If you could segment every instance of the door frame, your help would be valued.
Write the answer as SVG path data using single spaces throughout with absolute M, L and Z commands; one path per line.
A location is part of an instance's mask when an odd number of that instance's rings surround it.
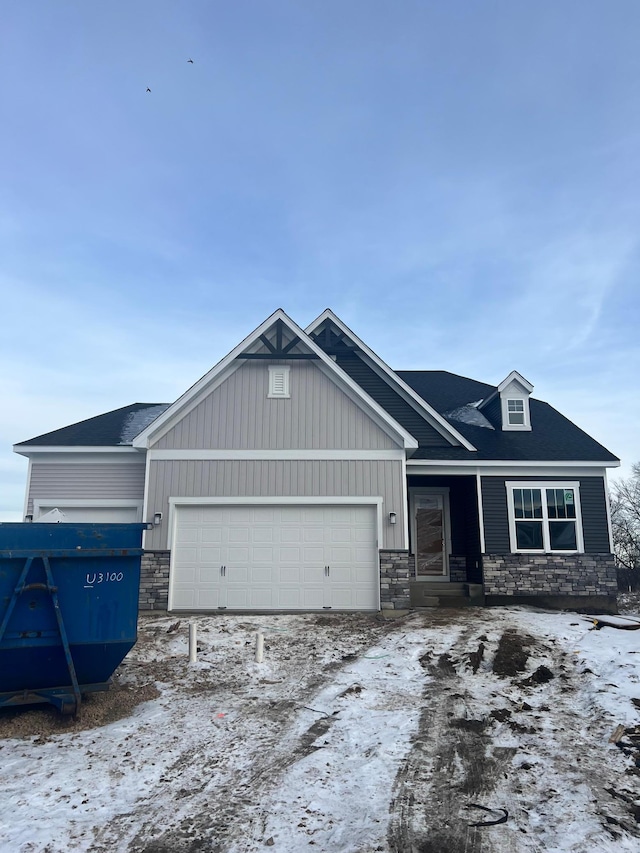
M 416 498 L 424 495 L 439 496 L 443 497 L 443 537 L 444 541 L 443 562 L 443 571 L 442 575 L 418 577 L 416 563 L 413 571 L 412 582 L 428 583 L 433 582 L 448 582 L 450 578 L 449 559 L 451 552 L 451 535 L 449 487 L 416 487 L 409 489 L 409 514 L 410 540 L 410 554 L 415 555 L 415 544 L 417 540 L 416 521 Z

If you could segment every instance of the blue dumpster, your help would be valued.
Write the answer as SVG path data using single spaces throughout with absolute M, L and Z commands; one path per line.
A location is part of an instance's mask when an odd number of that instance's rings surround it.
M 77 713 L 83 693 L 107 689 L 110 677 L 136 641 L 142 534 L 145 524 L 0 523 L 0 707 L 49 701 L 65 713 Z

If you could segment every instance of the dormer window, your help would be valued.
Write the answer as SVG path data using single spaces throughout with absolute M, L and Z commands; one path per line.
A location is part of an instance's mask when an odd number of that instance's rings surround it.
M 525 421 L 525 407 L 523 399 L 507 399 L 507 409 L 508 423 L 510 426 L 519 425 L 524 425 Z
M 496 388 L 494 392 L 481 402 L 478 408 L 487 418 L 504 431 L 528 431 L 532 430 L 530 412 L 530 397 L 533 387 L 523 376 L 516 371 L 512 371 Z
M 268 398 L 290 398 L 290 387 L 289 378 L 290 366 L 286 365 L 269 365 L 268 369 L 269 375 L 269 383 Z

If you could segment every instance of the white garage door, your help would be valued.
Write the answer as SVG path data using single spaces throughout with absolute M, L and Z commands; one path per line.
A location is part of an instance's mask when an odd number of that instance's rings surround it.
M 61 503 L 54 505 L 39 505 L 36 518 L 34 512 L 34 521 L 38 521 L 40 517 L 56 508 L 65 516 L 64 521 L 74 523 L 78 522 L 109 523 L 131 523 L 140 521 L 140 516 L 138 508 L 134 506 L 123 506 L 119 507 L 109 506 L 68 506 Z
M 217 506 L 177 506 L 171 566 L 169 606 L 171 610 L 212 610 L 221 608 L 243 610 L 377 610 L 379 606 L 379 587 L 376 533 L 376 508 L 372 506 Z

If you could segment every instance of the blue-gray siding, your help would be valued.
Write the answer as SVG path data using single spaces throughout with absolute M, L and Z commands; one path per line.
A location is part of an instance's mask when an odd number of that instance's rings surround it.
M 507 502 L 505 481 L 536 481 L 553 482 L 552 478 L 528 477 L 482 477 L 482 488 L 485 540 L 485 552 L 491 554 L 510 554 L 510 545 Z M 578 477 L 580 485 L 580 496 L 585 553 L 606 553 L 610 551 L 605 488 L 603 477 Z M 558 478 L 559 483 L 577 479 L 569 475 L 563 478 Z

